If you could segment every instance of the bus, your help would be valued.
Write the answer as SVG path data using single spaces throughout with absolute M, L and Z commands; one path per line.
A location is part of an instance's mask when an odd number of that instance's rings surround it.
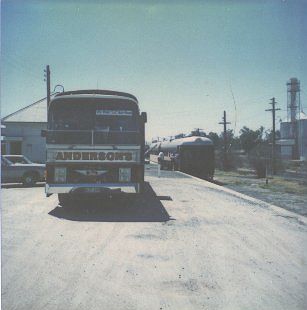
M 144 159 L 145 137 L 145 124 L 147 120 L 147 112 L 140 112 L 137 98 L 129 93 L 106 90 L 78 90 L 76 91 L 68 91 L 56 94 L 50 102 L 48 108 L 48 114 L 47 129 L 41 133 L 46 139 L 46 183 L 45 188 L 46 196 L 53 194 L 58 194 L 59 202 L 63 205 L 71 201 L 76 195 L 89 193 L 104 194 L 112 194 L 121 192 L 142 194 L 144 186 Z

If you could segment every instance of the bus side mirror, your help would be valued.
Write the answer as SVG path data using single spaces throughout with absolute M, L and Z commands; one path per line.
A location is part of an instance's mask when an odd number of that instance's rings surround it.
M 141 114 L 141 118 L 144 123 L 147 123 L 147 113 L 146 112 L 142 112 Z
M 43 129 L 42 131 L 41 129 L 41 137 L 46 137 L 47 133 L 47 130 Z

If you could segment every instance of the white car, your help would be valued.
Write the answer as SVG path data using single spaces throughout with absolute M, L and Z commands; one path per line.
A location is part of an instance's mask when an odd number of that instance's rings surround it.
M 22 183 L 27 186 L 33 185 L 37 182 L 44 181 L 45 177 L 45 164 L 32 163 L 29 159 L 22 155 L 1 155 L 1 183 Z

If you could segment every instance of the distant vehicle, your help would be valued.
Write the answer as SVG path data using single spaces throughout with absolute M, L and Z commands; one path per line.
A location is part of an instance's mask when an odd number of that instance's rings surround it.
M 181 138 L 164 141 L 153 143 L 149 151 L 153 154 L 157 154 L 162 151 L 166 155 L 171 154 L 170 158 L 174 161 L 175 169 L 195 176 L 207 179 L 212 179 L 214 175 L 214 149 L 213 142 L 209 139 L 205 137 L 201 136 L 196 136 L 191 135 Z M 161 163 L 162 167 L 167 166 L 172 161 L 165 160 Z
M 22 155 L 1 155 L 1 183 L 22 183 L 26 186 L 31 186 L 40 181 L 44 181 L 45 168 L 45 164 L 32 163 L 29 159 Z

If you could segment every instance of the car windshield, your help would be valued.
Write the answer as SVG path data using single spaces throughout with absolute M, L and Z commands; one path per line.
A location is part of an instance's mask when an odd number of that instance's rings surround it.
M 30 164 L 31 162 L 27 159 L 25 157 L 9 156 L 5 158 L 9 159 L 8 160 L 14 164 Z
M 6 165 L 10 164 L 10 162 L 4 158 L 1 158 L 1 165 L 7 166 Z

